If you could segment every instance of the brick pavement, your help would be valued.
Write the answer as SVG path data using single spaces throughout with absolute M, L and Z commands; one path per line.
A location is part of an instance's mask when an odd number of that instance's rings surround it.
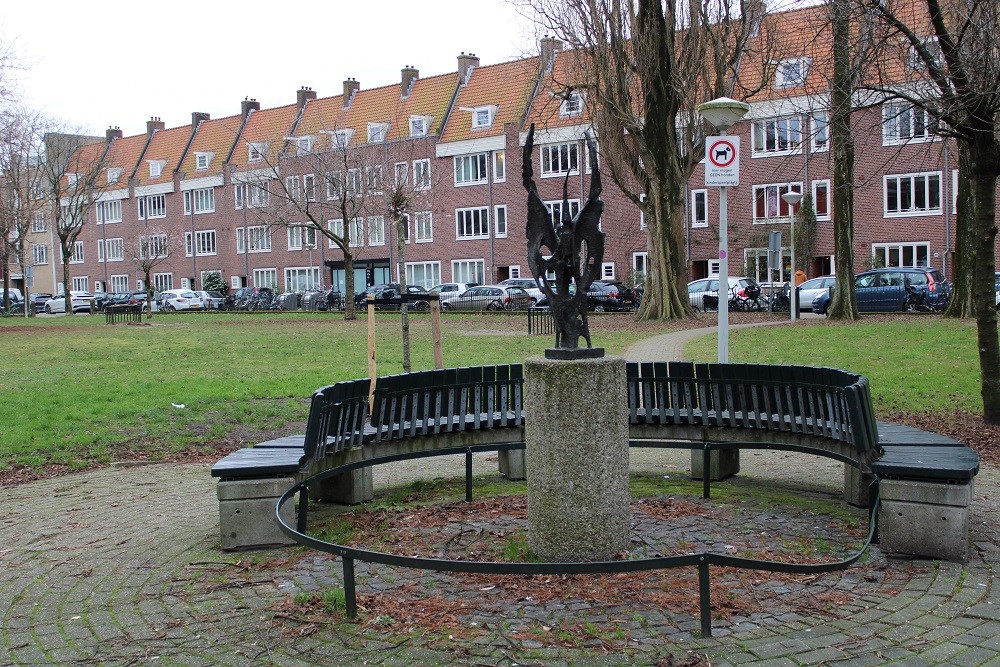
M 985 466 L 977 479 L 972 532 L 975 548 L 968 564 L 924 563 L 898 592 L 860 596 L 831 615 L 804 611 L 761 615 L 719 628 L 714 639 L 698 639 L 696 622 L 673 624 L 652 617 L 627 619 L 628 645 L 594 642 L 571 648 L 546 645 L 516 631 L 528 622 L 551 623 L 570 613 L 589 616 L 599 625 L 612 612 L 579 603 L 518 604 L 501 623 L 487 615 L 480 633 L 468 640 L 413 634 L 382 634 L 351 625 L 305 628 L 274 616 L 281 602 L 300 589 L 339 585 L 340 569 L 309 553 L 292 572 L 282 558 L 299 552 L 295 549 L 231 554 L 218 551 L 216 487 L 205 465 L 116 466 L 0 490 L 0 665 L 303 665 L 307 664 L 382 665 L 655 665 L 670 655 L 679 658 L 691 651 L 707 656 L 715 666 L 852 665 L 1000 665 L 1000 598 L 992 570 L 1000 560 L 1000 478 L 997 470 Z M 795 455 L 756 453 L 744 457 L 742 479 L 799 478 L 804 468 Z M 383 486 L 453 470 L 460 474 L 461 464 L 427 460 L 378 472 L 377 482 Z M 629 357 L 680 357 L 681 343 L 698 332 L 681 332 L 643 342 Z M 808 458 L 815 484 L 837 488 L 839 466 Z M 391 575 L 434 588 L 433 577 L 398 569 Z M 375 574 L 359 567 L 359 580 L 375 582 Z M 495 470 L 493 462 L 480 457 L 477 470 Z M 636 456 L 633 467 L 651 467 L 655 462 Z M 850 586 L 849 570 L 840 582 Z

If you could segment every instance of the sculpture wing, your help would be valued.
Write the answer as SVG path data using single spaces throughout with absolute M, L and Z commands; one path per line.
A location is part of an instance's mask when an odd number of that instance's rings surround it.
M 534 124 L 532 124 L 529 131 L 523 153 L 522 168 L 522 178 L 523 184 L 528 193 L 526 231 L 528 246 L 528 265 L 537 282 L 538 276 L 543 276 L 547 268 L 544 258 L 546 254 L 550 256 L 555 255 L 558 248 L 558 238 L 553 227 L 549 213 L 539 195 L 533 177 L 532 158 L 534 131 Z M 547 248 L 549 252 L 542 254 L 541 247 Z
M 574 233 L 575 248 L 580 248 L 582 244 L 586 244 L 586 256 L 585 263 L 581 268 L 581 287 L 585 292 L 594 280 L 599 276 L 604 254 L 604 234 L 600 229 L 600 221 L 604 206 L 603 202 L 600 198 L 602 186 L 595 147 L 588 134 L 586 138 L 591 163 L 593 167 L 589 194 L 587 202 L 577 218 Z

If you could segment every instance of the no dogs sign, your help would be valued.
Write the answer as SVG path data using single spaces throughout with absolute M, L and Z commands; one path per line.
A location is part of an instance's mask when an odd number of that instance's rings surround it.
M 705 186 L 739 186 L 739 136 L 713 136 L 706 139 L 705 174 Z

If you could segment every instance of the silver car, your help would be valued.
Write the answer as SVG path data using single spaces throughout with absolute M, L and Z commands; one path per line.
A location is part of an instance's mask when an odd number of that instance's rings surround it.
M 531 307 L 534 301 L 523 288 L 506 285 L 489 285 L 472 287 L 456 297 L 443 297 L 441 303 L 442 310 L 479 311 L 488 310 L 492 311 L 509 310 L 525 310 Z
M 813 301 L 822 294 L 828 293 L 831 287 L 835 286 L 836 280 L 836 276 L 830 275 L 812 278 L 805 281 L 797 288 L 799 296 L 799 306 L 800 310 L 811 310 Z
M 717 309 L 717 302 L 719 287 L 719 277 L 718 275 L 692 281 L 688 285 L 689 302 L 692 308 L 699 310 L 706 310 L 704 300 L 705 295 L 713 297 L 714 303 L 709 304 L 709 309 L 713 310 Z M 733 293 L 756 282 L 746 277 L 738 277 L 728 276 L 729 292 Z

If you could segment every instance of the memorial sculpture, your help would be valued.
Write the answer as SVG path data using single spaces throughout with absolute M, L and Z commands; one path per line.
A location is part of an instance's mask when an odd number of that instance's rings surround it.
M 604 235 L 598 226 L 605 204 L 599 199 L 602 189 L 595 145 L 587 134 L 586 141 L 592 172 L 589 194 L 586 203 L 575 217 L 571 217 L 568 201 L 568 172 L 563 185 L 563 201 L 559 215 L 551 215 L 539 195 L 533 178 L 532 157 L 535 127 L 532 123 L 524 149 L 522 173 L 523 183 L 528 193 L 528 209 L 526 227 L 529 267 L 538 287 L 546 296 L 555 325 L 556 345 L 544 352 L 549 359 L 572 359 L 601 357 L 604 353 L 603 348 L 593 348 L 587 318 L 587 293 L 593 281 L 599 276 L 604 252 Z M 545 277 L 550 271 L 555 274 L 554 286 Z M 580 347 L 580 337 L 585 339 L 587 348 Z

